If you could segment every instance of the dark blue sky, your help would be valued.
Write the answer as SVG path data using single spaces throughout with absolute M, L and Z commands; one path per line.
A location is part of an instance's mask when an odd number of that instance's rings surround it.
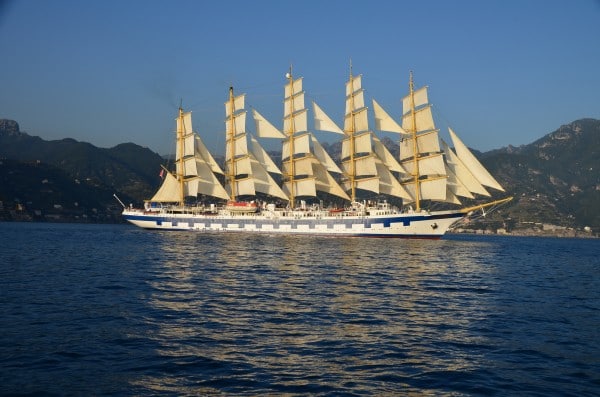
M 573 120 L 585 117 L 600 118 L 600 2 L 592 0 L 386 1 L 320 0 L 292 1 L 182 1 L 108 0 L 100 1 L 36 0 L 0 1 L 0 117 L 17 120 L 25 132 L 50 140 L 70 137 L 106 148 L 131 141 L 162 153 L 172 152 L 176 111 L 180 100 L 194 115 L 194 127 L 215 153 L 223 152 L 224 106 L 230 84 L 239 93 L 247 93 L 247 103 L 281 127 L 284 75 L 292 63 L 296 77 L 303 76 L 308 100 L 315 100 L 341 125 L 344 107 L 344 84 L 348 77 L 350 58 L 355 74 L 362 74 L 367 97 L 376 99 L 394 116 L 400 116 L 402 96 L 406 95 L 409 71 L 414 70 L 416 85 L 429 85 L 436 120 L 444 138 L 450 125 L 469 146 L 482 150 L 529 143 Z

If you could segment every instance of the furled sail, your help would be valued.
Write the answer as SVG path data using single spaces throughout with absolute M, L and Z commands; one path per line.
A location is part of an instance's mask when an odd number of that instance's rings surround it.
M 305 106 L 302 78 L 294 79 L 290 71 L 287 75 L 288 81 L 284 90 L 284 109 L 283 130 L 285 137 L 282 143 L 283 183 L 283 191 L 290 197 L 290 201 L 293 207 L 296 197 L 315 197 L 319 191 L 328 193 L 349 200 L 348 196 L 342 188 L 331 175 L 330 172 L 340 173 L 341 171 L 312 133 L 308 132 L 307 119 L 307 110 Z M 315 119 L 315 127 L 321 130 L 344 134 L 342 130 L 336 126 L 320 107 L 313 102 L 313 107 Z
M 181 108 L 176 122 L 177 133 L 176 157 L 176 174 L 167 173 L 160 188 L 150 201 L 160 202 L 176 202 L 183 203 L 185 197 L 195 197 L 202 194 L 228 200 L 229 196 L 214 174 L 223 172 L 198 135 L 193 132 L 191 112 L 185 112 Z
M 287 200 L 287 196 L 270 175 L 269 172 L 281 174 L 281 172 L 258 141 L 246 131 L 246 112 L 244 108 L 244 95 L 234 96 L 232 87 L 230 90 L 230 98 L 225 104 L 226 118 L 225 122 L 226 128 L 226 183 L 225 188 L 233 200 L 238 196 L 254 196 L 258 192 Z M 257 112 L 253 111 L 254 118 L 257 125 L 257 134 L 262 137 L 279 137 L 283 136 L 269 122 Z

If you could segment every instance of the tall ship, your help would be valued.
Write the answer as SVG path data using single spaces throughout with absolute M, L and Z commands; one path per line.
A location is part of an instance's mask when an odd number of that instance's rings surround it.
M 480 210 L 492 209 L 508 201 L 511 197 L 470 206 L 463 205 L 461 200 L 492 196 L 487 189 L 505 191 L 450 128 L 453 149 L 441 139 L 434 123 L 426 86 L 415 89 L 411 71 L 408 95 L 402 99 L 403 113 L 398 123 L 373 99 L 372 112 L 366 105 L 361 75 L 354 75 L 351 68 L 345 91 L 345 117 L 340 128 L 314 100 L 311 106 L 314 130 L 336 134 L 341 141 L 341 155 L 336 163 L 308 127 L 309 110 L 306 106 L 302 80 L 287 72 L 284 93 L 283 127 L 279 129 L 253 108 L 251 113 L 255 123 L 254 135 L 246 129 L 245 95 L 235 95 L 232 87 L 225 105 L 225 159 L 223 165 L 218 164 L 192 126 L 191 113 L 180 108 L 176 121 L 176 153 L 174 170 L 162 169 L 163 183 L 153 197 L 146 201 L 143 208 L 124 207 L 123 218 L 135 225 L 147 229 L 340 236 L 440 238 L 454 225 Z M 260 144 L 259 139 L 278 139 L 282 142 L 280 168 Z M 398 134 L 399 156 L 392 155 L 373 130 Z M 374 130 L 368 125 L 371 117 L 374 121 Z

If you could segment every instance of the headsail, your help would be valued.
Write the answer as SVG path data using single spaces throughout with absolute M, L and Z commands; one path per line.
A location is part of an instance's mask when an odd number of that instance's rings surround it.
M 450 127 L 449 132 L 455 148 L 457 155 L 461 160 L 473 174 L 478 181 L 483 185 L 502 191 L 505 191 L 501 186 L 491 175 L 475 157 L 463 142 L 458 137 Z

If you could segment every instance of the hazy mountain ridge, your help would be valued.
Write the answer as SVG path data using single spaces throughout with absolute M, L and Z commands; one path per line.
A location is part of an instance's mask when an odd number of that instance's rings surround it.
M 515 199 L 487 221 L 498 227 L 513 227 L 518 223 L 536 222 L 573 227 L 592 226 L 596 231 L 600 229 L 600 126 L 600 120 L 590 119 L 581 119 L 565 125 L 530 144 L 517 147 L 510 146 L 482 153 L 474 151 L 488 169 Z M 153 194 L 160 182 L 158 175 L 163 158 L 150 150 L 133 143 L 124 143 L 108 149 L 98 148 L 91 144 L 70 139 L 47 141 L 20 131 L 17 122 L 10 120 L 0 120 L 0 159 L 12 159 L 22 163 L 37 164 L 40 181 L 49 170 L 39 165 L 46 164 L 62 171 L 72 179 L 93 187 L 105 193 L 97 195 L 104 199 L 96 206 L 114 207 L 114 198 L 106 196 L 105 192 L 114 191 L 126 202 L 140 203 Z M 14 207 L 13 199 L 20 194 L 8 191 L 12 187 L 5 185 L 0 191 L 0 199 L 5 207 Z M 323 145 L 334 159 L 339 159 L 341 151 L 341 142 Z M 398 155 L 398 144 L 387 137 L 382 140 L 394 156 Z M 5 162 L 0 168 L 0 176 L 10 171 L 7 167 L 19 168 L 19 162 Z M 36 204 L 33 198 L 26 201 Z
M 50 141 L 46 141 L 36 136 L 31 136 L 24 132 L 19 131 L 18 123 L 0 120 L 0 158 L 14 159 L 23 162 L 40 162 L 52 165 L 65 171 L 74 177 L 84 180 L 92 180 L 97 184 L 111 188 L 126 196 L 136 199 L 152 194 L 158 183 L 157 176 L 163 159 L 157 154 L 148 149 L 132 143 L 124 143 L 108 149 L 100 148 L 86 142 L 80 142 L 70 138 Z

